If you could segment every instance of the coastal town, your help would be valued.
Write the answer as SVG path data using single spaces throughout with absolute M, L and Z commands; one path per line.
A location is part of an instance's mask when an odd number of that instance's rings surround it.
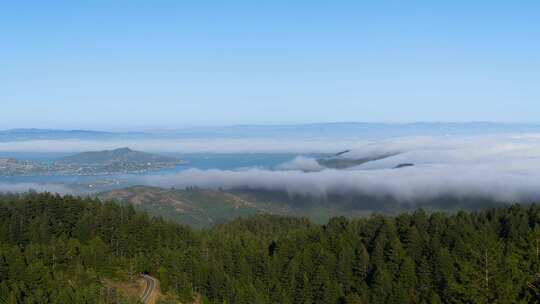
M 27 160 L 21 160 L 13 158 L 0 158 L 0 176 L 32 176 L 36 175 L 77 176 L 108 175 L 123 173 L 143 173 L 168 169 L 172 169 L 187 162 L 173 158 L 135 151 L 125 148 L 110 151 L 86 152 L 62 159 L 46 162 L 42 162 Z

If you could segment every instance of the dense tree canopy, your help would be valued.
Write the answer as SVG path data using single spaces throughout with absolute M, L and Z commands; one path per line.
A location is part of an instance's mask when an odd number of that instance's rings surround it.
M 278 303 L 289 304 L 321 303 L 528 303 L 540 301 L 540 247 L 540 207 L 536 205 L 491 209 L 473 213 L 460 212 L 450 215 L 439 213 L 427 214 L 422 211 L 390 217 L 376 215 L 360 219 L 334 218 L 325 225 L 313 225 L 307 219 L 265 215 L 236 220 L 209 230 L 198 231 L 137 212 L 131 207 L 84 198 L 36 193 L 23 195 L 5 195 L 0 198 L 0 303 L 128 303 L 132 300 L 121 297 L 102 283 L 104 278 L 131 279 L 141 272 L 148 272 L 160 280 L 162 289 L 184 303 L 189 303 L 195 294 L 208 303 Z

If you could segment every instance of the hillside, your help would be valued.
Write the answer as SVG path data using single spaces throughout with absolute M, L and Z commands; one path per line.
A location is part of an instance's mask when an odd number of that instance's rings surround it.
M 0 158 L 0 176 L 29 176 L 36 175 L 77 176 L 100 175 L 106 175 L 118 173 L 143 173 L 151 171 L 158 171 L 164 169 L 172 169 L 187 162 L 171 157 L 136 151 L 126 148 L 120 148 L 120 149 L 90 152 L 86 152 L 62 158 L 53 162 L 45 162 L 21 160 L 10 158 Z
M 49 168 L 44 164 L 32 161 L 25 161 L 12 158 L 0 158 L 0 176 L 7 176 L 24 175 L 29 173 L 38 174 L 42 174 L 48 172 Z
M 494 200 L 490 198 L 458 196 L 446 196 L 442 195 L 436 198 L 411 201 L 401 201 L 389 196 L 379 196 L 365 195 L 361 193 L 327 193 L 323 196 L 292 194 L 282 191 L 258 189 L 246 189 L 214 190 L 197 188 L 179 189 L 168 189 L 145 186 L 137 186 L 100 193 L 97 197 L 103 200 L 112 200 L 133 205 L 136 209 L 180 223 L 199 228 L 209 227 L 244 216 L 264 213 L 280 215 L 309 217 L 315 223 L 323 224 L 333 217 L 344 216 L 349 218 L 366 217 L 374 213 L 394 215 L 404 212 L 409 212 L 421 208 L 431 211 L 439 211 L 454 212 L 460 210 L 479 210 L 491 207 L 507 206 L 508 203 Z
M 448 214 L 418 212 L 401 214 L 395 217 L 381 216 L 352 220 L 334 218 L 325 225 L 316 225 L 303 218 L 261 215 L 239 220 L 204 231 L 194 231 L 184 226 L 150 218 L 146 214 L 134 211 L 132 207 L 100 202 L 86 198 L 63 197 L 46 194 L 0 196 L 0 303 L 61 303 L 124 304 L 137 302 L 123 294 L 120 282 L 130 282 L 141 273 L 146 273 L 158 279 L 163 296 L 161 303 L 192 303 L 195 297 L 208 304 L 229 303 L 241 304 L 300 303 L 326 304 L 395 303 L 538 303 L 540 299 L 540 258 L 538 254 L 538 241 L 540 237 L 540 206 L 536 205 L 489 209 L 481 212 Z
M 181 160 L 171 157 L 137 151 L 132 150 L 128 148 L 118 148 L 120 149 L 110 150 L 85 152 L 62 158 L 57 162 L 79 165 L 104 165 L 118 163 L 141 163 L 145 164 L 149 163 L 178 164 L 182 163 Z
M 292 213 L 282 204 L 269 204 L 249 198 L 245 198 L 241 194 L 237 194 L 230 192 L 192 188 L 184 190 L 156 188 L 158 187 L 137 186 L 123 189 L 115 190 L 99 194 L 98 197 L 103 200 L 113 200 L 122 203 L 129 203 L 139 210 L 143 210 L 155 215 L 184 224 L 200 228 L 226 222 L 239 217 L 263 213 L 287 214 Z
M 320 159 L 316 161 L 322 166 L 333 169 L 346 169 L 364 164 L 366 163 L 383 159 L 397 155 L 399 153 L 382 153 L 378 155 L 364 156 L 355 156 L 354 151 L 346 150 L 335 155 Z
M 228 222 L 236 218 L 263 213 L 279 215 L 307 217 L 317 223 L 325 223 L 333 216 L 367 216 L 374 210 L 379 212 L 394 213 L 401 209 L 396 201 L 356 195 L 329 195 L 325 197 L 319 197 L 308 195 L 291 195 L 285 192 L 256 189 L 215 190 L 198 188 L 176 189 L 166 189 L 157 187 L 141 186 L 131 187 L 104 192 L 97 195 L 98 199 L 114 201 L 134 206 L 137 210 L 146 211 L 151 215 L 158 216 L 183 224 L 198 228 L 205 228 Z

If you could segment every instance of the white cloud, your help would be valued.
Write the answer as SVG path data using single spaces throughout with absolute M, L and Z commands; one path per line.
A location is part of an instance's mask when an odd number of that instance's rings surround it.
M 302 171 L 311 172 L 321 171 L 326 169 L 318 163 L 316 159 L 311 158 L 303 156 L 297 156 L 292 160 L 279 165 L 276 169 L 285 171 L 292 170 L 298 170 Z
M 141 182 L 155 185 L 183 187 L 194 186 L 229 189 L 243 187 L 282 190 L 294 193 L 308 193 L 319 195 L 335 192 L 342 193 L 353 192 L 374 195 L 390 195 L 403 200 L 434 197 L 442 195 L 465 196 L 479 196 L 507 201 L 535 199 L 540 198 L 540 135 L 515 135 L 510 136 L 438 137 L 413 137 L 371 142 L 359 150 L 354 150 L 342 156 L 347 158 L 356 157 L 362 158 L 400 151 L 400 154 L 365 164 L 345 170 L 321 169 L 312 158 L 299 157 L 278 167 L 275 171 L 257 169 L 237 171 L 207 170 L 189 170 L 178 174 L 154 177 L 145 177 Z M 398 169 L 391 168 L 404 163 L 413 163 L 415 166 Z
M 80 140 L 40 140 L 5 142 L 0 142 L 0 152 L 79 152 L 112 149 L 123 147 L 129 147 L 136 150 L 152 152 L 206 153 L 324 153 L 333 153 L 337 152 L 341 149 L 352 147 L 360 147 L 368 141 L 336 140 L 310 140 L 302 141 L 291 139 L 252 138 L 248 139 L 182 139 L 174 140 L 170 139 L 150 140 L 112 140 L 102 141 Z
M 135 183 L 168 187 L 181 187 L 194 186 L 230 189 L 244 187 L 323 195 L 330 193 L 360 193 L 374 195 L 391 195 L 399 199 L 409 201 L 443 195 L 464 196 L 479 196 L 512 202 L 522 200 L 540 199 L 540 134 L 519 134 L 515 135 L 471 136 L 407 137 L 367 141 L 308 141 L 304 142 L 284 140 L 278 142 L 266 139 L 251 139 L 160 141 L 112 142 L 87 142 L 83 141 L 0 143 L 0 150 L 23 151 L 58 151 L 59 147 L 65 151 L 92 150 L 125 146 L 147 151 L 212 152 L 230 153 L 235 152 L 338 152 L 345 149 L 353 149 L 342 158 L 364 158 L 379 155 L 399 152 L 399 154 L 345 170 L 322 169 L 313 158 L 299 157 L 272 170 L 253 169 L 241 170 L 190 170 L 174 174 L 135 177 Z M 415 166 L 398 169 L 390 169 L 402 163 L 413 163 Z M 44 189 L 37 186 L 21 185 L 19 189 L 37 188 Z

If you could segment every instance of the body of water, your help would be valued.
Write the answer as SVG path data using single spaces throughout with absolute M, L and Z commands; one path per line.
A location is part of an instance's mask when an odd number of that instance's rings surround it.
M 120 174 L 88 176 L 58 176 L 54 175 L 48 176 L 18 176 L 0 177 L 0 183 L 7 183 L 11 184 L 24 183 L 34 183 L 43 184 L 47 183 L 86 186 L 90 184 L 99 184 L 105 181 L 109 181 L 104 188 L 130 186 L 130 176 L 143 175 L 163 175 L 172 174 L 190 169 L 211 170 L 209 169 L 230 170 L 240 170 L 249 168 L 272 169 L 281 164 L 291 160 L 298 156 L 298 154 L 288 153 L 247 153 L 227 154 L 205 153 L 185 154 L 163 153 L 163 155 L 173 156 L 188 162 L 187 164 L 179 166 L 173 169 L 169 169 L 138 174 Z M 72 154 L 68 153 L 7 153 L 1 152 L 0 158 L 4 158 L 8 157 L 23 160 L 28 160 L 44 162 L 50 162 Z M 324 155 L 316 154 L 314 155 L 304 155 L 312 157 L 320 157 Z

